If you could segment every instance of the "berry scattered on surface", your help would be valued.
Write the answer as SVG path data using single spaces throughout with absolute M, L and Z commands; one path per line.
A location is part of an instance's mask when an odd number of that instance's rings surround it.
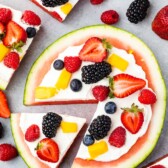
M 36 34 L 36 29 L 33 27 L 29 27 L 26 29 L 27 37 L 29 38 L 33 38 Z
M 8 53 L 4 59 L 4 65 L 8 67 L 8 68 L 12 68 L 16 70 L 19 66 L 20 60 L 18 53 L 14 52 L 9 52 L 11 53 Z
M 62 70 L 64 67 L 64 62 L 63 61 L 58 59 L 59 60 L 54 61 L 53 68 L 54 66 L 54 69 L 58 70 Z
M 18 156 L 18 153 L 15 147 L 10 144 L 0 144 L 0 160 L 3 161 L 7 161 L 13 159 Z
M 151 168 L 167 168 L 165 166 L 161 165 L 155 165 L 153 166 L 149 167 Z
M 113 102 L 107 102 L 105 105 L 105 112 L 109 114 L 114 114 L 116 112 L 117 108 L 116 104 Z
M 42 125 L 42 131 L 45 136 L 49 138 L 52 138 L 56 136 L 57 129 L 58 129 L 61 123 L 62 119 L 62 117 L 55 113 L 51 112 L 47 113 L 43 118 Z
M 0 138 L 4 137 L 3 136 L 3 127 L 1 121 L 0 123 Z
M 104 0 L 90 0 L 90 2 L 92 5 L 96 5 L 100 4 L 104 2 Z
M 108 76 L 111 72 L 112 71 L 111 66 L 110 64 L 104 61 L 102 62 L 93 64 L 85 66 L 82 67 L 82 81 L 86 84 L 96 83 L 97 82 L 103 79 L 103 78 Z
M 102 116 L 99 116 L 93 120 L 88 130 L 91 135 L 97 140 L 103 139 L 106 135 L 107 136 L 109 129 L 110 131 L 111 125 L 111 119 L 110 117 L 105 115 L 100 115 Z
M 70 88 L 75 92 L 77 92 L 81 90 L 82 88 L 82 82 L 78 79 L 73 79 L 70 83 Z
M 148 8 L 149 8 L 150 4 L 148 0 L 134 0 L 130 5 L 128 9 L 127 8 L 126 16 L 127 16 L 129 21 L 136 24 L 140 21 L 141 21 L 146 17 Z
M 92 93 L 96 100 L 100 101 L 104 101 L 108 96 L 110 91 L 109 88 L 110 87 L 99 85 L 97 86 L 96 86 L 92 89 Z
M 0 8 L 0 22 L 5 25 L 12 19 L 12 13 L 10 9 L 4 8 Z
M 92 135 L 85 135 L 85 137 L 83 139 L 83 144 L 87 146 L 89 146 L 93 144 L 94 144 L 95 141 Z
M 109 10 L 104 12 L 103 12 L 101 16 L 101 21 L 106 24 L 110 24 L 109 25 L 117 23 L 119 19 L 119 14 L 114 10 Z
M 112 133 L 111 132 L 108 142 L 111 143 L 109 144 L 118 148 L 122 147 L 125 143 L 126 137 L 126 131 L 122 126 L 118 126 L 120 127 L 115 128 Z
M 46 6 L 47 7 L 53 7 L 62 5 L 68 2 L 70 0 L 40 0 L 42 1 L 42 5 Z
M 78 56 L 74 57 L 70 56 L 66 56 L 65 58 L 64 56 L 64 64 L 65 68 L 68 72 L 73 73 L 77 71 L 80 67 L 82 62 L 79 58 Z

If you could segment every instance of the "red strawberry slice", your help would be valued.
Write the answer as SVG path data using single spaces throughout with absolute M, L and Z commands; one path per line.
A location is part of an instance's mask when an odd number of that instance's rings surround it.
M 27 34 L 25 30 L 19 25 L 15 22 L 14 21 L 10 21 L 7 25 L 6 31 L 6 35 L 5 36 L 3 39 L 3 43 L 5 46 L 14 48 L 18 49 L 19 47 L 23 46 L 27 39 Z
M 5 28 L 5 27 L 0 21 L 0 35 L 4 34 Z
M 57 143 L 53 140 L 49 138 L 45 138 L 41 140 L 38 144 L 36 150 L 37 150 L 36 152 L 39 158 L 45 161 L 52 162 L 54 163 L 58 161 L 59 159 L 59 149 Z
M 133 104 L 132 103 L 131 108 L 122 108 L 122 110 L 124 110 L 121 115 L 121 119 L 122 123 L 128 131 L 129 131 L 133 134 L 136 134 L 140 129 L 141 128 L 144 121 L 143 109 L 139 109 L 137 105 Z
M 79 53 L 79 58 L 83 61 L 100 62 L 101 62 L 107 57 L 107 53 L 108 53 L 106 48 L 110 48 L 109 44 L 105 42 L 102 42 L 105 40 L 101 41 L 103 40 L 97 37 L 93 37 L 89 39 L 88 39 Z
M 12 19 L 12 13 L 10 9 L 4 8 L 0 8 L 0 22 L 5 25 Z
M 110 88 L 113 93 L 115 97 L 122 98 L 126 97 L 141 89 L 146 85 L 146 81 L 140 78 L 135 77 L 127 74 L 119 74 L 115 76 L 114 76 L 111 85 L 110 83 Z

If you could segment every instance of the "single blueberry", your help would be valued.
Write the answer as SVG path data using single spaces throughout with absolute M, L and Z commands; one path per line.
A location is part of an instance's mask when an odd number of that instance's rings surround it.
M 93 144 L 94 144 L 95 141 L 92 135 L 86 135 L 83 139 L 83 141 L 84 145 L 89 146 Z
M 105 112 L 109 114 L 114 114 L 116 112 L 117 108 L 116 104 L 113 102 L 107 102 L 105 105 Z
M 81 90 L 82 86 L 82 82 L 81 81 L 77 79 L 73 79 L 70 83 L 70 88 L 75 92 L 77 92 Z
M 28 38 L 33 38 L 36 34 L 36 29 L 32 27 L 29 27 L 26 29 L 27 35 Z
M 64 62 L 63 61 L 58 59 L 58 60 L 55 61 L 53 65 L 54 69 L 58 70 L 62 70 L 64 67 Z

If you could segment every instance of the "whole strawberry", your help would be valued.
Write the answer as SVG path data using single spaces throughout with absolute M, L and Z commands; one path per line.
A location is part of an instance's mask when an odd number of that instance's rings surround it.
M 90 0 L 90 3 L 94 5 L 96 5 L 100 4 L 104 2 L 104 0 Z
M 16 70 L 19 66 L 20 59 L 18 53 L 14 52 L 9 52 L 11 53 L 8 53 L 6 57 L 4 59 L 4 65 L 5 65 L 10 68 L 12 68 Z
M 103 12 L 101 16 L 101 21 L 105 23 L 105 24 L 109 24 L 109 25 L 117 23 L 119 19 L 119 17 L 118 13 L 114 10 L 109 10 L 104 12 Z
M 12 13 L 10 9 L 4 8 L 0 8 L 0 22 L 5 25 L 12 19 Z
M 6 161 L 10 160 L 14 158 L 18 155 L 18 153 L 15 147 L 9 144 L 1 144 L 0 147 L 0 160 L 2 161 Z
M 154 19 L 152 23 L 152 30 L 159 36 L 164 39 L 168 40 L 168 5 L 164 7 L 157 13 L 157 14 Z

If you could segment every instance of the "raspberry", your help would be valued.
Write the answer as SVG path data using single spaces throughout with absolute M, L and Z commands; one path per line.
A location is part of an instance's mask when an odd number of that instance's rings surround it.
M 12 13 L 10 9 L 4 8 L 0 8 L 0 22 L 4 24 L 5 26 L 12 18 Z
M 68 56 L 70 57 L 66 56 L 64 59 L 64 65 L 66 70 L 71 73 L 75 72 L 80 68 L 82 61 L 78 58 L 80 57 L 75 56 L 77 57 Z
M 4 65 L 5 65 L 10 68 L 17 69 L 19 66 L 20 59 L 18 53 L 14 52 L 9 52 L 11 53 L 8 53 L 4 59 Z
M 30 25 L 35 25 L 33 26 L 40 25 L 41 24 L 41 20 L 39 16 L 33 12 L 29 10 L 26 10 L 23 14 L 22 19 L 24 22 Z
M 90 3 L 94 5 L 97 5 L 102 3 L 103 2 L 105 1 L 103 0 L 90 0 Z
M 101 21 L 105 23 L 106 24 L 110 24 L 108 25 L 113 24 L 114 24 L 118 22 L 119 18 L 119 16 L 117 12 L 113 10 L 109 10 L 104 12 L 103 12 L 101 16 Z

